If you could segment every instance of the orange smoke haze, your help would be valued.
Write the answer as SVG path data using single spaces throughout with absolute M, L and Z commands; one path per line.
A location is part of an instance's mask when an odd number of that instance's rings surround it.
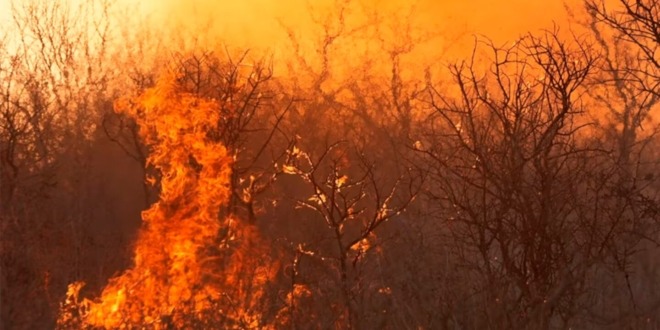
M 414 2 L 402 0 L 362 0 L 358 1 L 346 1 L 348 8 L 347 17 L 376 13 L 385 21 L 397 22 L 404 21 L 419 30 L 439 36 L 435 51 L 448 51 L 458 57 L 472 46 L 472 36 L 479 34 L 487 36 L 497 42 L 509 41 L 527 32 L 552 27 L 553 22 L 561 26 L 568 24 L 564 6 L 580 9 L 582 1 L 578 0 L 554 1 L 528 0 L 495 1 L 491 0 L 451 1 L 419 0 Z M 325 15 L 332 12 L 341 1 L 331 0 L 314 1 L 304 0 L 285 0 L 279 1 L 265 0 L 227 1 L 199 0 L 170 0 L 166 1 L 152 1 L 144 7 L 153 15 L 155 26 L 174 28 L 177 32 L 183 30 L 204 32 L 221 39 L 227 45 L 250 48 L 263 48 L 277 53 L 290 47 L 283 25 L 304 37 L 305 33 L 312 33 L 315 29 L 313 19 L 323 20 Z
M 135 16 L 149 17 L 149 26 L 155 31 L 173 30 L 179 32 L 186 31 L 199 37 L 217 38 L 231 47 L 265 49 L 277 53 L 290 47 L 287 36 L 282 26 L 286 26 L 298 33 L 313 32 L 313 18 L 321 19 L 343 1 L 333 0 L 283 0 L 279 1 L 269 0 L 222 1 L 208 0 L 151 0 L 137 3 L 131 0 L 118 0 L 119 6 L 131 8 L 117 14 L 118 24 L 135 24 Z M 527 32 L 551 27 L 553 23 L 563 26 L 568 24 L 565 6 L 576 9 L 582 6 L 582 0 L 547 1 L 537 0 L 519 0 L 501 1 L 485 0 L 451 1 L 419 0 L 415 1 L 397 0 L 361 0 L 344 2 L 352 8 L 360 8 L 361 13 L 347 13 L 359 16 L 367 12 L 376 13 L 386 20 L 396 21 L 398 17 L 420 30 L 438 35 L 439 50 L 449 51 L 456 56 L 461 56 L 472 47 L 471 36 L 481 34 L 500 42 L 507 41 Z M 0 23 L 7 24 L 11 19 L 11 0 L 0 0 Z M 75 4 L 83 0 L 69 0 L 68 3 Z M 456 41 L 462 36 L 461 42 Z
M 528 32 L 552 27 L 553 23 L 567 30 L 568 21 L 565 6 L 578 12 L 582 7 L 582 0 L 549 1 L 529 0 L 496 1 L 488 0 L 452 1 L 416 0 L 365 0 L 351 1 L 329 0 L 312 1 L 308 0 L 255 0 L 233 1 L 195 0 L 154 0 L 141 2 L 118 0 L 118 11 L 110 15 L 117 20 L 113 29 L 121 35 L 119 49 L 135 47 L 141 42 L 144 49 L 140 62 L 149 63 L 148 56 L 157 56 L 159 46 L 177 50 L 195 48 L 241 50 L 250 49 L 254 58 L 266 54 L 273 55 L 275 65 L 283 65 L 294 58 L 292 38 L 299 42 L 300 52 L 306 59 L 318 65 L 318 51 L 323 35 L 323 25 L 329 26 L 332 31 L 338 30 L 339 7 L 344 4 L 345 34 L 354 29 L 359 30 L 347 40 L 336 41 L 333 56 L 339 63 L 331 63 L 335 77 L 364 66 L 365 58 L 372 60 L 368 65 L 372 72 L 379 71 L 373 64 L 384 65 L 390 61 L 387 51 L 407 43 L 416 46 L 402 60 L 401 66 L 419 76 L 421 68 L 433 63 L 443 65 L 466 57 L 474 45 L 474 36 L 481 35 L 492 39 L 498 44 L 511 41 Z M 0 19 L 9 20 L 12 0 L 0 0 Z M 67 0 L 73 5 L 83 0 Z M 284 70 L 278 69 L 275 75 L 281 75 Z M 391 68 L 386 66 L 383 70 L 386 74 Z
M 617 227 L 630 203 L 627 190 L 615 188 L 632 180 L 632 143 L 658 132 L 638 133 L 637 128 L 646 115 L 630 116 L 637 96 L 624 89 L 617 68 L 599 64 L 620 55 L 608 51 L 594 19 L 591 34 L 583 21 L 583 0 L 0 0 L 0 86 L 3 90 L 0 149 L 21 162 L 27 179 L 39 175 L 39 183 L 26 180 L 24 198 L 12 185 L 0 199 L 38 206 L 31 194 L 42 186 L 53 187 L 53 219 L 71 220 L 69 228 L 31 232 L 30 221 L 15 227 L 37 239 L 46 234 L 69 239 L 62 251 L 75 251 L 61 267 L 53 261 L 33 266 L 37 275 L 44 268 L 44 303 L 54 301 L 49 292 L 53 277 L 70 285 L 56 318 L 58 328 L 211 328 L 282 328 L 311 321 L 343 328 L 389 316 L 408 292 L 423 305 L 424 290 L 457 300 L 475 297 L 468 305 L 480 306 L 482 294 L 474 295 L 481 273 L 493 290 L 483 292 L 484 304 L 505 308 L 515 292 L 523 320 L 565 302 L 546 304 L 556 285 L 564 296 L 562 276 L 583 284 L 592 268 L 573 271 L 569 260 L 611 262 L 594 249 L 581 247 L 583 236 L 603 236 L 584 218 L 606 213 Z M 449 237 L 456 240 L 456 262 L 446 253 L 444 269 L 451 270 L 474 251 L 475 279 L 453 292 L 453 281 L 463 286 L 460 272 L 429 290 L 409 286 L 408 272 L 420 283 L 436 281 L 437 268 L 424 274 L 397 260 L 420 254 L 433 261 L 453 245 L 412 245 L 408 253 L 397 245 L 424 239 L 428 222 L 430 239 Z M 129 255 L 107 267 L 97 255 L 125 245 L 124 235 L 132 235 Z M 129 176 L 145 181 L 143 202 L 113 196 L 133 188 Z M 113 151 L 141 166 L 113 182 L 122 170 L 105 160 L 115 157 Z M 117 245 L 111 238 L 95 240 L 116 219 L 140 227 L 117 231 Z M 605 210 L 585 205 L 600 199 L 602 194 L 622 195 L 621 204 Z M 509 262 L 490 257 L 518 255 L 516 243 L 525 249 L 522 253 L 543 255 Z M 18 166 L 7 155 L 8 176 L 21 190 Z M 46 259 L 53 251 L 23 253 L 17 249 L 20 258 Z M 583 228 L 573 244 L 562 241 L 573 227 Z M 604 165 L 591 162 L 592 139 L 598 151 Z M 645 71 L 638 90 L 646 93 L 644 82 L 658 77 Z M 552 253 L 577 246 L 575 254 Z M 136 213 L 113 210 L 119 203 Z M 99 186 L 100 193 L 77 200 Z M 394 217 L 401 222 L 386 225 L 375 227 Z M 527 271 L 540 263 L 549 270 Z M 552 30 L 550 39 L 543 40 L 542 30 Z M 391 267 L 381 267 L 381 261 L 396 260 Z M 83 177 L 78 170 L 97 166 Z M 587 184 L 573 182 L 584 174 Z M 639 205 L 647 203 L 640 189 Z M 555 231 L 554 218 L 564 222 Z M 472 206 L 477 194 L 486 196 Z M 500 223 L 491 230 L 491 217 Z M 19 137 L 22 149 L 14 152 Z M 618 260 L 616 244 L 611 253 Z

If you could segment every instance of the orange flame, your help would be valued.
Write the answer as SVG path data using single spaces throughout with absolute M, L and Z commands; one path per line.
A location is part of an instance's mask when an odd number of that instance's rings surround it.
M 77 316 L 80 322 L 93 327 L 116 328 L 139 325 L 160 328 L 188 326 L 192 324 L 203 325 L 207 312 L 224 313 L 223 319 L 232 319 L 252 325 L 258 325 L 258 316 L 250 315 L 250 306 L 233 306 L 231 310 L 220 310 L 218 301 L 231 300 L 223 288 L 232 288 L 234 294 L 238 289 L 250 287 L 252 299 L 258 298 L 263 292 L 263 288 L 273 275 L 268 266 L 250 265 L 255 275 L 250 278 L 251 283 L 241 283 L 240 275 L 246 263 L 245 249 L 264 248 L 256 229 L 245 227 L 230 217 L 220 219 L 219 210 L 228 201 L 231 159 L 224 146 L 210 134 L 220 120 L 217 101 L 200 98 L 177 91 L 175 78 L 167 77 L 137 98 L 124 99 L 116 103 L 116 110 L 136 119 L 140 127 L 140 135 L 151 148 L 149 163 L 162 174 L 160 200 L 142 214 L 144 223 L 135 246 L 134 267 L 108 282 L 98 301 L 78 301 L 77 297 L 82 283 L 71 284 L 68 297 L 63 307 L 58 324 L 62 326 Z M 65 313 L 66 305 L 77 305 L 79 313 Z M 256 254 L 252 259 L 261 258 L 264 254 Z

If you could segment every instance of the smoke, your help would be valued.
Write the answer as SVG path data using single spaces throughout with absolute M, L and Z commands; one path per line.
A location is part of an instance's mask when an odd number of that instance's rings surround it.
M 361 16 L 367 13 L 378 13 L 383 20 L 402 20 L 421 31 L 439 36 L 441 48 L 454 57 L 463 57 L 472 47 L 472 36 L 478 34 L 487 36 L 497 42 L 510 41 L 527 32 L 550 27 L 554 23 L 561 25 L 567 24 L 567 16 L 564 9 L 565 4 L 575 9 L 579 7 L 582 0 L 551 1 L 533 0 L 518 0 L 502 1 L 486 0 L 452 1 L 420 0 L 415 1 L 399 0 L 275 0 L 216 1 L 212 0 L 170 0 L 137 2 L 129 0 L 118 0 L 119 7 L 126 7 L 119 11 L 117 25 L 127 24 L 134 25 L 143 18 L 147 18 L 149 29 L 156 31 L 169 31 L 198 37 L 197 42 L 207 42 L 203 39 L 218 41 L 236 48 L 262 49 L 285 56 L 290 44 L 284 26 L 301 34 L 315 32 L 314 19 L 321 19 L 343 3 L 356 10 L 348 15 Z M 11 5 L 13 0 L 0 0 L 0 21 L 7 25 L 11 19 Z M 68 0 L 73 4 L 85 0 Z M 138 27 L 120 27 L 131 29 Z
M 567 20 L 563 1 L 522 0 L 500 1 L 486 0 L 452 1 L 420 0 L 416 1 L 398 0 L 360 0 L 356 1 L 322 0 L 317 1 L 303 0 L 255 0 L 233 1 L 195 0 L 152 1 L 145 9 L 153 14 L 155 26 L 174 28 L 177 32 L 183 30 L 206 33 L 236 47 L 268 49 L 277 52 L 290 47 L 284 26 L 304 36 L 317 30 L 317 22 L 328 18 L 336 20 L 332 15 L 342 3 L 347 7 L 346 17 L 357 24 L 366 15 L 377 14 L 385 25 L 398 20 L 425 34 L 437 35 L 451 53 L 459 56 L 472 46 L 470 38 L 476 34 L 485 35 L 497 42 L 503 42 L 515 39 L 526 32 L 551 27 L 553 22 L 562 26 Z M 579 6 L 580 0 L 567 0 L 572 7 Z

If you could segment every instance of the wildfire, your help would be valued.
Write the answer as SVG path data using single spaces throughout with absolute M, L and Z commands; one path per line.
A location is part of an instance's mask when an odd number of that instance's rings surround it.
M 263 293 L 263 288 L 272 276 L 269 266 L 249 264 L 245 255 L 250 248 L 252 253 L 264 246 L 256 230 L 229 216 L 221 219 L 219 212 L 229 197 L 230 168 L 231 160 L 225 147 L 213 138 L 212 132 L 219 121 L 218 101 L 200 98 L 177 91 L 175 77 L 166 77 L 137 98 L 128 98 L 118 101 L 115 106 L 116 110 L 134 118 L 140 126 L 140 135 L 150 148 L 149 165 L 154 167 L 160 175 L 160 200 L 142 214 L 143 225 L 135 245 L 134 266 L 109 281 L 98 300 L 77 300 L 82 283 L 71 284 L 58 323 L 62 328 L 74 325 L 108 328 L 143 326 L 155 328 L 202 326 L 221 317 L 228 326 L 258 326 L 258 315 L 251 315 L 246 299 L 236 299 L 235 294 L 249 294 L 256 301 Z M 245 267 L 251 267 L 252 275 L 247 283 L 242 273 Z M 242 305 L 233 301 L 243 301 Z

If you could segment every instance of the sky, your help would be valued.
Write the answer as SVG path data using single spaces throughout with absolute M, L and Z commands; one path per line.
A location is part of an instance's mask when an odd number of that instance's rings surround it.
M 417 0 L 414 14 L 410 20 L 414 20 L 416 25 L 425 29 L 440 31 L 449 36 L 483 34 L 497 41 L 513 40 L 527 31 L 552 27 L 553 21 L 559 25 L 566 25 L 565 3 L 571 6 L 580 6 L 581 0 L 433 0 Z M 207 22 L 213 25 L 222 35 L 236 43 L 271 44 L 279 38 L 277 34 L 282 23 L 298 30 L 305 30 L 310 20 L 308 8 L 313 7 L 315 12 L 327 12 L 329 0 L 254 0 L 232 1 L 198 0 L 168 0 L 166 1 L 153 1 L 149 7 L 166 25 L 171 23 L 196 24 Z M 408 12 L 411 1 L 403 0 L 360 0 L 368 10 L 378 11 L 382 16 L 403 15 Z
M 291 51 L 291 42 L 283 26 L 293 31 L 300 40 L 309 41 L 319 36 L 318 30 L 314 30 L 314 20 L 321 21 L 337 8 L 331 4 L 343 1 L 351 3 L 347 16 L 363 17 L 365 13 L 380 15 L 381 19 L 387 21 L 386 29 L 399 32 L 409 23 L 420 34 L 427 33 L 437 35 L 434 43 L 421 52 L 453 61 L 469 55 L 476 35 L 484 35 L 499 44 L 515 41 L 520 35 L 545 28 L 549 29 L 555 24 L 563 27 L 567 25 L 567 17 L 564 6 L 579 8 L 583 0 L 363 0 L 146 0 L 142 1 L 128 0 L 115 0 L 120 7 L 129 6 L 129 10 L 120 11 L 114 17 L 118 19 L 117 25 L 140 21 L 143 16 L 154 31 L 170 30 L 185 31 L 196 38 L 205 35 L 237 48 L 264 49 L 276 55 Z M 10 22 L 10 2 L 22 3 L 29 1 L 60 1 L 73 3 L 91 0 L 0 0 L 0 24 Z M 415 60 L 428 62 L 429 58 L 419 58 L 415 54 Z M 330 19 L 330 25 L 337 23 Z M 353 51 L 360 46 L 353 45 Z
M 317 11 L 323 11 L 329 0 L 219 0 L 149 0 L 141 2 L 143 14 L 148 13 L 157 18 L 159 24 L 197 24 L 210 21 L 218 32 L 237 42 L 263 43 L 272 42 L 281 22 L 295 26 L 309 19 L 308 7 L 315 7 Z M 580 5 L 580 0 L 446 0 L 417 0 L 415 18 L 423 26 L 430 28 L 441 26 L 449 33 L 485 34 L 494 39 L 501 40 L 511 39 L 528 30 L 533 30 L 551 26 L 554 21 L 564 25 L 565 19 L 564 5 L 565 1 L 571 6 Z M 361 0 L 365 7 L 379 11 L 384 15 L 391 15 L 412 2 L 404 0 Z M 12 0 L 0 0 L 0 23 L 10 20 L 10 4 Z M 129 4 L 135 7 L 136 1 L 128 0 L 118 0 L 121 5 Z M 40 0 L 44 1 L 86 1 L 84 0 Z

